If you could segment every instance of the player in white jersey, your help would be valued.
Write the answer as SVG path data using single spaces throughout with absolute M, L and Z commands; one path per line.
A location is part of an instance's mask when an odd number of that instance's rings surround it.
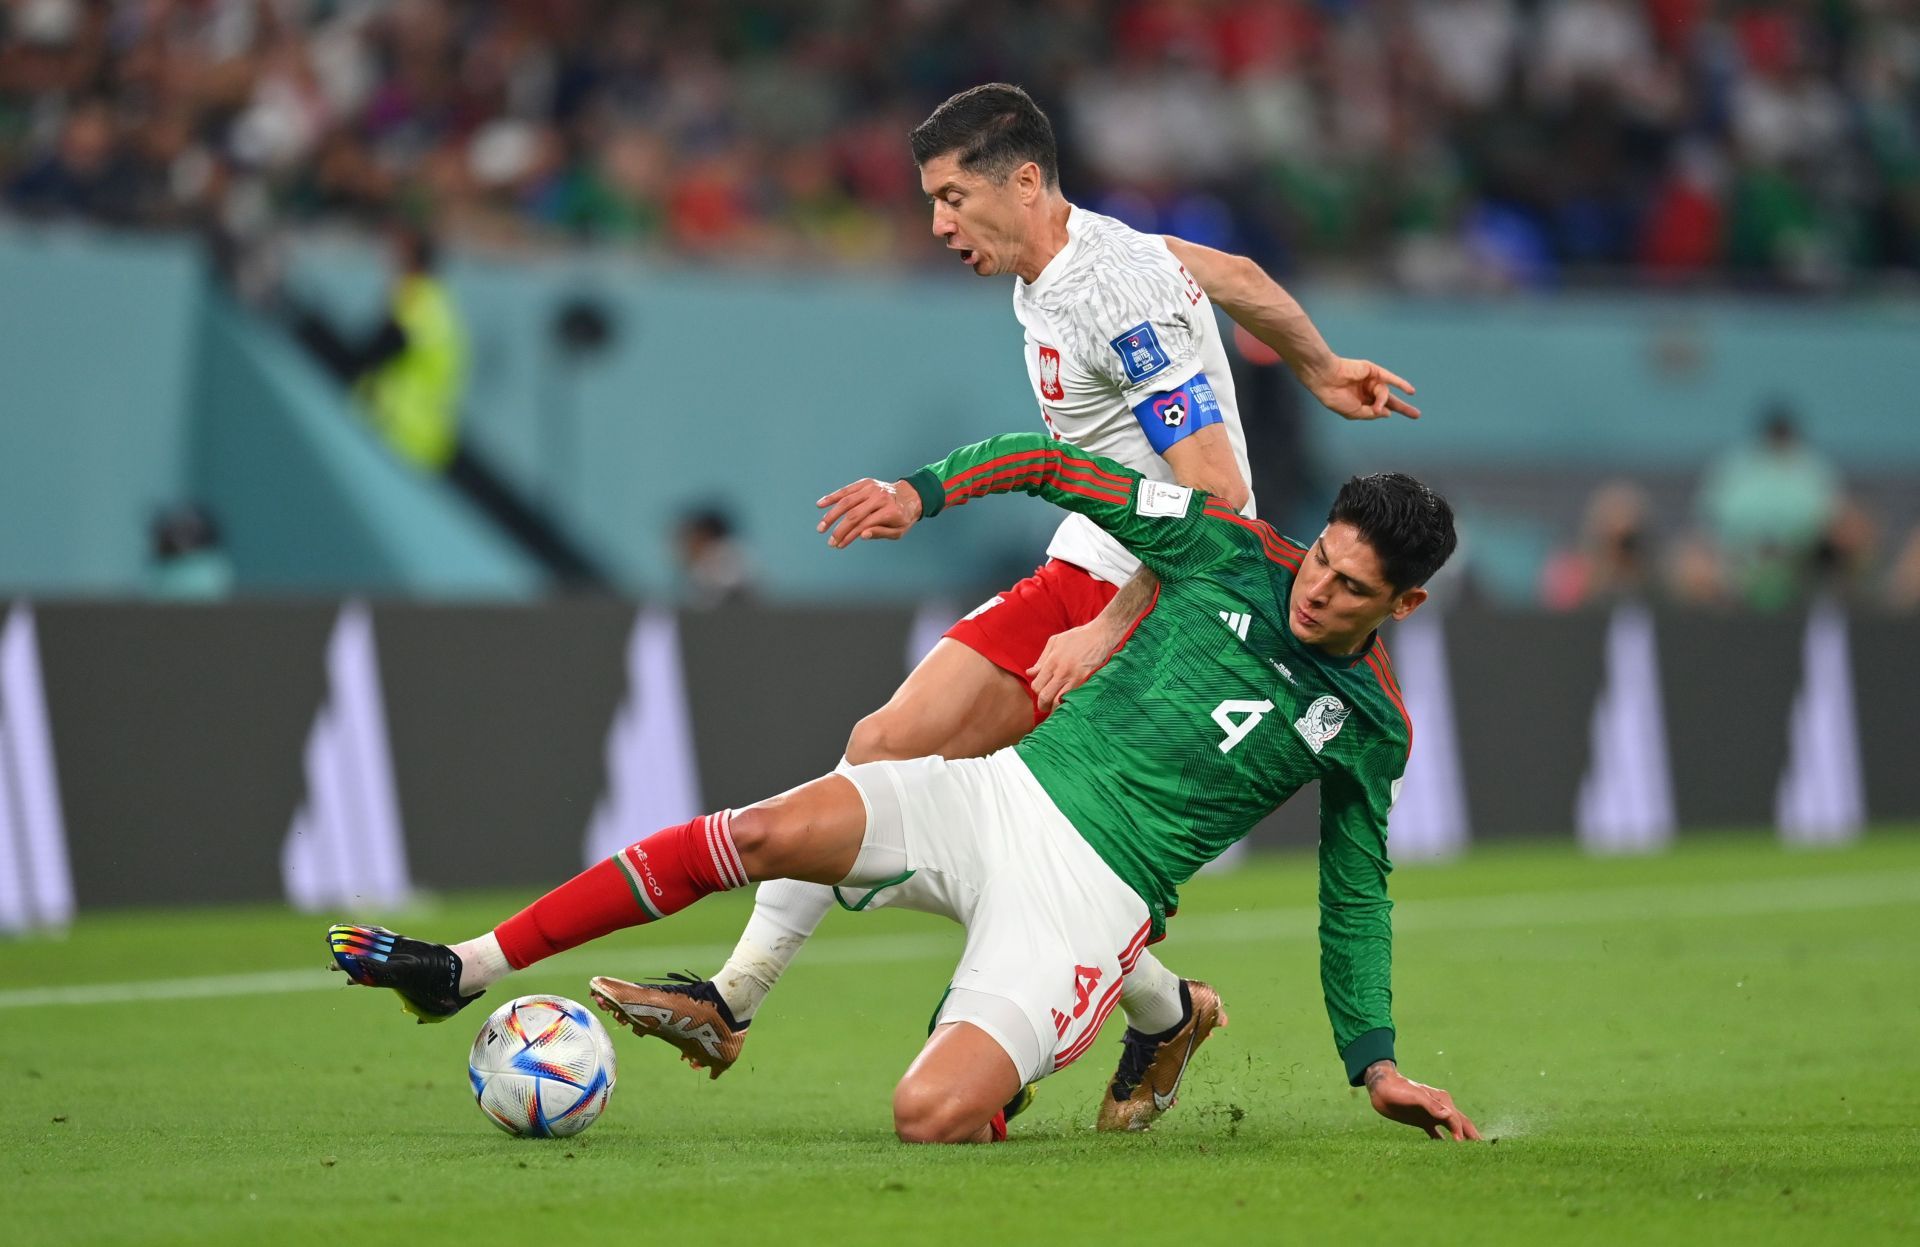
M 1296 302 L 1252 262 L 1175 239 L 1152 236 L 1068 203 L 1060 191 L 1053 131 L 1044 114 L 1019 87 L 991 83 L 951 97 L 911 134 L 911 144 L 933 211 L 933 233 L 980 276 L 1014 275 L 1014 310 L 1026 331 L 1025 362 L 1044 421 L 1054 435 L 1155 477 L 1200 489 L 1252 514 L 1246 446 L 1213 303 L 1278 353 L 1322 404 L 1350 420 L 1419 413 L 1391 390 L 1412 388 L 1374 363 L 1335 356 Z M 953 627 L 884 706 L 855 726 L 842 765 L 930 756 L 983 756 L 1020 739 L 1119 648 L 1152 601 L 1158 583 L 1110 535 L 1074 515 L 1060 526 L 1037 573 L 993 597 Z M 657 1034 L 716 1077 L 737 1060 L 751 1016 L 835 900 L 833 889 L 783 879 L 760 886 L 752 919 L 733 955 L 714 979 L 618 985 L 599 1001 L 640 1033 Z M 1130 1021 L 1121 1063 L 1098 1115 L 1101 1129 L 1141 1129 L 1169 1105 L 1188 1056 L 1226 1014 L 1210 986 L 1182 980 L 1146 951 L 1126 977 L 1121 1003 Z M 971 1028 L 944 1024 L 921 1058 L 965 1062 Z M 893 486 L 871 481 L 876 509 Z M 886 899 L 871 895 L 840 902 L 862 908 Z M 837 532 L 862 532 L 857 510 Z
M 1214 479 L 1231 503 L 1252 515 L 1246 443 L 1225 348 L 1207 296 L 1161 237 L 1138 232 L 1117 220 L 1068 204 L 1065 243 L 1032 281 L 1015 281 L 1012 306 L 1025 331 L 1026 364 L 1047 430 L 1056 438 L 1123 463 L 1157 480 L 1185 475 Z M 1139 572 L 1139 561 L 1084 516 L 1070 515 L 1057 531 L 1046 553 L 1118 587 Z

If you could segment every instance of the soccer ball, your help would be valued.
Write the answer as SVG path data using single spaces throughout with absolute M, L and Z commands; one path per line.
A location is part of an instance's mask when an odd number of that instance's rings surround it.
M 507 1002 L 490 1015 L 473 1044 L 469 1060 L 470 1083 L 480 1109 L 501 1129 L 519 1136 L 562 1137 L 578 1134 L 591 1125 L 605 1108 L 617 1077 L 615 1054 L 607 1031 L 586 1007 L 568 998 L 548 995 L 527 995 Z

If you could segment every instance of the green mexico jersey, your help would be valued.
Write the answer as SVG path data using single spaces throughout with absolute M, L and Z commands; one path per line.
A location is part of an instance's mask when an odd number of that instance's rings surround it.
M 1392 1056 L 1390 903 L 1386 895 L 1388 815 L 1408 758 L 1412 733 L 1394 673 L 1376 637 L 1356 655 L 1334 656 L 1298 641 L 1288 625 L 1290 588 L 1305 550 L 1204 493 L 1143 478 L 1134 470 L 1036 434 L 1006 435 L 963 449 L 909 478 L 930 515 L 990 492 L 1024 491 L 1086 515 L 1135 553 L 1162 581 L 1156 602 L 1125 647 L 1015 748 L 1056 804 L 1109 865 L 1149 905 L 1157 934 L 1177 905 L 1177 888 L 1304 785 L 1320 781 L 1321 976 L 1335 1039 L 1354 1080 L 1371 1061 Z

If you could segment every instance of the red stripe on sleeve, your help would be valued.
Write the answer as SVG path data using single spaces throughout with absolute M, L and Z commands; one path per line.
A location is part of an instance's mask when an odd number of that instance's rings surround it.
M 1298 548 L 1289 543 L 1282 543 L 1269 524 L 1240 515 L 1224 504 L 1210 499 L 1204 510 L 1209 517 L 1237 524 L 1259 536 L 1267 556 L 1271 560 L 1297 572 L 1299 567 L 1299 555 L 1291 552 Z
M 1376 634 L 1373 648 L 1377 650 L 1380 659 L 1383 673 L 1391 684 L 1394 692 L 1404 698 L 1404 694 L 1399 683 L 1388 652 L 1382 639 Z
M 1030 484 L 1041 484 L 1046 478 L 1048 465 L 1043 463 L 1006 468 L 988 477 L 977 478 L 959 490 L 950 490 L 947 496 L 947 505 L 955 505 L 1003 488 L 1011 491 Z M 1130 500 L 1129 496 L 1110 492 L 1109 487 L 1091 481 L 1080 484 L 1081 478 L 1075 473 L 1055 472 L 1055 486 L 1124 507 Z
M 1043 474 L 1051 467 L 1058 477 L 1081 480 L 1096 487 L 1113 491 L 1119 495 L 1110 500 L 1122 506 L 1131 498 L 1131 482 L 1086 461 L 1066 456 L 1056 449 L 1050 448 L 1016 455 L 1004 456 L 980 465 L 943 482 L 950 504 L 962 492 L 969 498 L 991 491 L 997 485 L 1018 489 L 1028 475 Z
M 1370 650 L 1366 656 L 1365 661 L 1375 675 L 1377 680 L 1401 716 L 1407 728 L 1409 739 L 1409 753 L 1411 752 L 1413 725 L 1403 702 L 1374 652 Z
M 1042 460 L 1059 452 L 1050 448 L 1042 449 L 1001 456 L 978 465 L 944 481 L 943 485 L 950 491 L 972 478 L 981 474 L 1004 468 L 1012 464 Z
M 1130 502 L 1130 498 L 1123 496 L 1117 497 L 1080 483 L 1062 480 L 1057 482 L 1057 487 L 1062 490 L 1092 499 L 1124 507 Z
M 1132 486 L 1132 478 L 1106 470 L 1091 459 L 1065 455 L 1064 452 L 1059 452 L 1066 463 L 1076 466 L 1105 479 L 1107 483 L 1130 491 Z

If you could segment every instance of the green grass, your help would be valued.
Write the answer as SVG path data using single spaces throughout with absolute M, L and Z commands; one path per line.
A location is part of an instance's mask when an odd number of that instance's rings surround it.
M 391 998 L 322 975 L 324 920 L 262 908 L 88 917 L 65 940 L 0 944 L 0 1199 L 7 1243 L 323 1243 L 562 1242 L 564 1234 L 659 1242 L 1465 1241 L 1920 1242 L 1920 975 L 1920 834 L 1903 830 L 1832 852 L 1787 852 L 1756 836 L 1703 839 L 1659 859 L 1586 860 L 1563 848 L 1485 849 L 1461 864 L 1398 873 L 1397 1016 L 1406 1071 L 1451 1090 L 1493 1143 L 1444 1145 L 1377 1118 L 1340 1076 L 1318 990 L 1309 858 L 1275 858 L 1189 886 L 1163 958 L 1223 989 L 1234 1022 L 1201 1052 L 1176 1111 L 1143 1137 L 1093 1135 L 1094 1102 L 1117 1054 L 1118 1016 L 1089 1057 L 1043 1085 L 1010 1146 L 909 1149 L 890 1138 L 888 1091 L 915 1051 L 958 946 L 958 930 L 917 914 L 835 915 L 757 1021 L 741 1066 L 714 1083 L 622 1031 L 620 1083 L 604 1120 L 576 1141 L 515 1141 L 494 1130 L 470 1101 L 462 1061 L 481 1014 L 416 1028 Z M 729 897 L 553 961 L 508 986 L 584 998 L 586 976 L 714 968 L 747 911 L 745 898 Z M 32 990 L 279 970 L 254 994 L 63 1003 Z M 386 919 L 417 934 L 460 939 L 485 927 L 522 898 L 462 897 Z

